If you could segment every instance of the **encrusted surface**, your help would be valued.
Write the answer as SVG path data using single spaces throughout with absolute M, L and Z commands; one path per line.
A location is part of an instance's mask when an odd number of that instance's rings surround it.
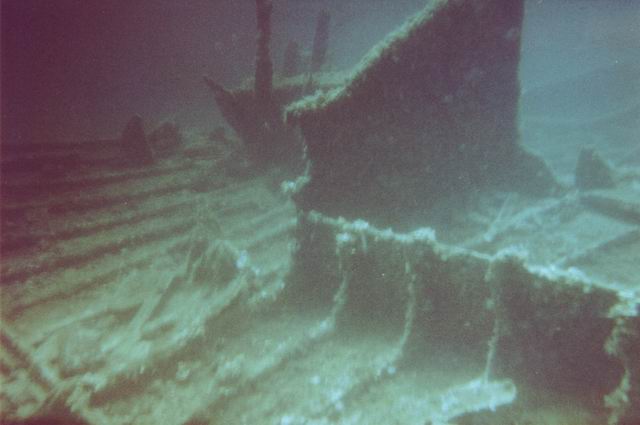
M 368 211 L 367 219 L 376 225 L 407 229 L 416 225 L 412 214 L 421 209 L 426 216 L 433 204 L 454 195 L 461 198 L 483 187 L 507 186 L 521 192 L 547 194 L 555 190 L 555 182 L 542 162 L 524 151 L 518 144 L 517 113 L 519 92 L 518 71 L 522 17 L 522 1 L 456 1 L 432 1 L 423 11 L 373 49 L 343 86 L 297 102 L 287 108 L 288 122 L 300 126 L 307 146 L 311 181 L 298 195 L 297 203 L 300 208 L 355 219 L 359 209 Z
M 515 134 L 516 65 L 521 3 L 503 1 L 437 0 L 372 53 L 346 84 L 290 108 L 292 121 L 299 121 L 308 138 L 312 170 L 295 182 L 280 183 L 292 170 L 249 171 L 246 157 L 229 141 L 188 137 L 151 163 L 123 166 L 118 142 L 2 147 L 2 282 L 0 350 L 0 420 L 95 424 L 265 424 L 282 425 L 377 424 L 479 424 L 626 425 L 640 422 L 640 281 L 640 234 L 638 216 L 640 173 L 635 162 L 613 177 L 614 188 L 595 191 L 567 187 L 553 197 L 528 197 L 519 183 L 531 181 L 538 196 L 555 185 L 539 162 L 519 148 Z M 289 87 L 276 84 L 270 92 L 280 108 L 306 81 L 298 76 Z M 251 90 L 226 91 L 216 86 L 234 108 L 253 101 Z M 507 181 L 502 171 L 520 164 L 522 173 Z M 400 81 L 424 78 L 397 92 Z M 297 194 L 298 209 L 280 190 Z M 245 124 L 254 126 L 257 110 L 250 110 Z M 411 69 L 411 50 L 424 51 Z M 517 180 L 540 171 L 542 180 Z M 468 137 L 482 135 L 484 142 L 474 145 Z M 488 109 L 477 106 L 496 94 Z M 425 165 L 439 169 L 413 173 Z

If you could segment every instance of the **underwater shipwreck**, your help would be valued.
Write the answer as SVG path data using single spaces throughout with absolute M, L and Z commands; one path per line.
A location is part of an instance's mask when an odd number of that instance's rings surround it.
M 145 134 L 141 117 L 133 117 L 118 140 L 81 143 L 2 145 L 2 301 L 0 406 L 2 423 L 153 424 L 179 425 L 224 424 L 320 425 L 324 424 L 517 425 L 639 425 L 640 421 L 640 162 L 631 151 L 623 173 L 613 169 L 593 148 L 580 151 L 573 182 L 560 181 L 541 157 L 528 151 L 519 140 L 519 71 L 523 0 L 435 0 L 371 50 L 352 72 L 323 71 L 329 16 L 320 15 L 311 66 L 297 71 L 293 46 L 287 75 L 274 75 L 270 49 L 272 2 L 257 0 L 257 50 L 255 78 L 245 86 L 229 90 L 206 76 L 204 83 L 239 140 L 221 130 L 207 138 L 187 141 L 171 123 Z M 637 128 L 639 102 L 624 110 Z

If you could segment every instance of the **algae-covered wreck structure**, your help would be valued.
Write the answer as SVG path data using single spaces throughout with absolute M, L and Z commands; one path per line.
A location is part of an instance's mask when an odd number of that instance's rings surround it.
M 3 151 L 2 416 L 8 423 L 35 420 L 111 425 L 124 423 L 203 424 L 591 424 L 630 425 L 640 422 L 640 266 L 640 202 L 637 191 L 640 166 L 617 175 L 594 153 L 579 165 L 579 186 L 558 181 L 542 159 L 521 146 L 518 125 L 520 43 L 523 18 L 522 0 L 435 0 L 374 48 L 351 73 L 327 74 L 318 66 L 327 42 L 327 14 L 318 19 L 319 52 L 306 72 L 274 79 L 269 49 L 271 1 L 257 0 L 258 44 L 255 80 L 245 88 L 227 89 L 207 77 L 206 81 L 225 117 L 246 148 L 229 156 L 210 143 L 174 144 L 171 152 L 158 156 L 145 147 L 145 160 L 118 169 L 111 158 L 121 155 L 123 141 L 88 150 L 80 145 L 16 147 Z M 47 158 L 85 157 L 84 166 L 53 171 Z M 230 162 L 245 154 L 248 170 L 241 176 Z M 28 192 L 46 179 L 56 194 Z M 606 173 L 607 185 L 586 183 Z M 33 163 L 29 174 L 18 171 L 26 160 Z M 95 190 L 76 197 L 88 185 Z

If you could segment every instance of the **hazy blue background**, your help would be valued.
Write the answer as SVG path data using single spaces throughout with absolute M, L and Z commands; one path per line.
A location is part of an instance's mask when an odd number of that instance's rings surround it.
M 130 116 L 135 113 L 142 115 L 149 127 L 164 119 L 174 119 L 183 126 L 208 130 L 221 123 L 211 95 L 200 78 L 205 73 L 227 86 L 235 86 L 252 75 L 255 46 L 255 12 L 252 0 L 2 0 L 2 141 L 43 141 L 87 139 L 117 136 Z M 525 90 L 619 61 L 640 63 L 640 2 L 633 0 L 527 0 L 521 78 Z M 316 15 L 323 7 L 331 12 L 330 64 L 336 70 L 355 64 L 370 47 L 425 4 L 423 0 L 274 0 L 272 47 L 276 71 L 280 68 L 283 50 L 288 40 L 294 39 L 307 48 L 311 45 Z

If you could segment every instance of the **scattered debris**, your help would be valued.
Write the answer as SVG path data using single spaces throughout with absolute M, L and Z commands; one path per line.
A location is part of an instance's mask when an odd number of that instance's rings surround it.
M 579 198 L 582 204 L 594 211 L 631 224 L 640 225 L 640 200 L 627 194 L 627 196 L 623 196 L 614 192 L 597 192 L 583 195 Z
M 183 137 L 177 124 L 168 122 L 165 122 L 148 135 L 148 141 L 154 152 L 160 156 L 167 156 L 173 154 L 183 143 Z
M 154 162 L 154 154 L 144 132 L 142 118 L 136 114 L 128 122 L 121 136 L 120 142 L 126 156 L 124 159 L 125 162 L 129 162 L 136 165 L 148 165 Z
M 613 170 L 596 150 L 592 148 L 584 147 L 580 151 L 575 172 L 575 184 L 578 189 L 585 190 L 611 188 L 615 186 L 615 182 Z

